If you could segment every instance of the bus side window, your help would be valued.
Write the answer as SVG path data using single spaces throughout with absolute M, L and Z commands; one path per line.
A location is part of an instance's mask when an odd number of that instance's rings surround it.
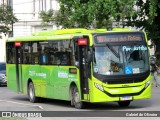
M 24 42 L 23 45 L 23 64 L 30 64 L 31 62 L 31 47 L 29 42 Z
M 48 64 L 48 53 L 49 51 L 48 46 L 44 46 L 44 49 L 42 51 L 42 57 L 41 55 L 42 59 L 42 64 Z
M 71 65 L 70 60 L 69 56 L 70 58 L 70 53 L 68 52 L 62 52 L 60 55 L 60 62 L 61 60 L 60 64 L 63 65 Z
M 33 42 L 32 45 L 32 59 L 33 63 L 32 61 L 33 64 L 38 64 L 40 62 L 38 61 L 39 57 L 38 46 L 38 42 Z
M 7 57 L 6 55 L 7 59 L 6 61 L 8 62 L 6 63 L 13 64 L 15 63 L 15 48 L 13 43 L 7 43 Z
M 39 43 L 40 50 L 39 48 L 40 55 L 40 59 L 38 60 L 42 61 L 39 63 L 46 65 L 47 64 L 48 66 L 48 60 L 49 48 L 47 40 L 46 42 L 42 41 L 43 42 L 39 42 Z
M 56 41 L 46 41 L 40 42 L 40 45 L 42 49 L 41 52 L 41 60 L 42 64 L 53 65 L 71 65 L 71 48 L 69 48 L 69 40 L 60 41 L 56 40 L 58 41 L 54 40 Z
M 50 54 L 49 64 L 54 65 L 55 64 L 54 61 L 55 58 L 53 54 Z

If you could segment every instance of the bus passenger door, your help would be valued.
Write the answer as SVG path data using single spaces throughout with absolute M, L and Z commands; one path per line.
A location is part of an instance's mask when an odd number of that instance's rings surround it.
M 22 87 L 23 89 L 22 82 L 22 55 L 21 42 L 15 42 L 15 51 L 16 49 L 15 58 L 16 70 L 16 74 L 17 88 L 17 92 L 23 92 L 23 91 Z
M 89 88 L 88 81 L 90 69 L 88 62 L 88 55 L 89 51 L 88 40 L 85 36 L 84 38 L 77 38 L 75 41 L 75 64 L 78 63 L 77 68 L 78 66 L 80 73 L 79 71 L 80 77 L 80 82 L 81 98 L 83 100 L 89 100 Z

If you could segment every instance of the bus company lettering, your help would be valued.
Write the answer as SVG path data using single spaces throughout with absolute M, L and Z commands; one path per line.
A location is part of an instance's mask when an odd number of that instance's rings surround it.
M 34 71 L 29 71 L 29 75 L 32 76 L 39 76 L 45 78 L 46 78 L 46 73 L 37 73 Z
M 46 78 L 46 74 L 44 73 L 36 73 L 36 76 L 40 76 L 41 77 Z
M 68 80 L 72 81 L 76 81 L 77 79 L 75 75 L 69 75 L 68 78 Z
M 29 76 L 35 76 L 36 72 L 34 71 L 29 71 Z
M 58 72 L 58 77 L 61 78 L 68 78 L 68 73 L 61 71 Z
M 76 76 L 74 75 L 70 75 L 67 77 L 71 78 L 75 78 Z

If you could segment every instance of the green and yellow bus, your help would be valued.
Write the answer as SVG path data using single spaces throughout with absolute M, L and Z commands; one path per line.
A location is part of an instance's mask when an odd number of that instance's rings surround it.
M 7 82 L 7 86 L 15 92 L 20 93 L 28 94 L 30 102 L 36 102 L 42 98 L 47 98 L 71 101 L 71 105 L 79 109 L 84 107 L 87 102 L 91 103 L 106 102 L 118 102 L 119 105 L 123 107 L 129 106 L 130 102 L 134 100 L 151 98 L 151 78 L 149 60 L 149 53 L 147 43 L 147 38 L 145 32 L 119 28 L 116 28 L 110 31 L 105 30 L 105 29 L 89 30 L 81 28 L 69 29 L 55 30 L 43 31 L 27 37 L 19 37 L 9 38 L 6 42 L 6 58 L 7 66 L 6 64 Z

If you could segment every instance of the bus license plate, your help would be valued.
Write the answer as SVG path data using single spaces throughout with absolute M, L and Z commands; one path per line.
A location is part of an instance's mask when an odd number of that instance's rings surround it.
M 121 101 L 132 100 L 132 96 L 124 96 L 120 98 Z

